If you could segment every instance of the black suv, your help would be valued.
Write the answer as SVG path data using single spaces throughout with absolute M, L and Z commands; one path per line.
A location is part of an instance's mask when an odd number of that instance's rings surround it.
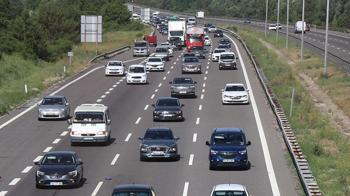
M 178 98 L 166 97 L 160 97 L 156 102 L 156 104 L 151 104 L 154 108 L 153 115 L 153 120 L 156 121 L 168 121 L 166 120 L 175 121 L 183 121 L 184 119 L 182 109 L 181 109 L 184 105 L 180 103 L 179 99 Z
M 212 170 L 216 169 L 218 167 L 239 167 L 245 169 L 249 169 L 250 165 L 248 159 L 247 146 L 251 145 L 251 141 L 246 141 L 246 138 L 243 129 L 239 128 L 215 128 L 211 136 L 210 142 L 206 140 L 206 145 L 210 146 L 209 147 L 209 169 Z
M 223 31 L 221 30 L 216 30 L 214 33 L 214 37 L 223 37 Z
M 46 187 L 69 186 L 78 186 L 82 184 L 83 180 L 83 164 L 82 162 L 75 152 L 67 151 L 51 151 L 53 152 L 46 153 L 40 162 L 35 162 L 35 165 L 39 166 L 36 172 L 36 188 Z
M 140 151 L 140 161 L 144 161 L 148 159 L 155 158 L 161 158 L 165 159 L 178 160 L 180 157 L 179 153 L 178 155 L 177 141 L 179 138 L 174 137 L 171 129 L 169 128 L 164 128 L 160 127 L 158 128 L 149 128 L 147 129 L 143 138 L 138 138 L 141 140 Z
M 230 49 L 231 47 L 231 41 L 228 39 L 222 38 L 224 39 L 220 39 L 219 42 L 219 46 L 220 44 L 224 45 L 228 45 Z
M 172 97 L 176 96 L 181 97 L 185 96 L 196 97 L 195 92 L 195 84 L 198 82 L 193 81 L 191 77 L 175 77 L 172 82 L 169 82 L 170 85 L 171 83 L 171 95 Z
M 113 189 L 112 196 L 156 196 L 154 189 L 150 185 L 140 184 L 121 184 L 123 185 L 118 185 Z

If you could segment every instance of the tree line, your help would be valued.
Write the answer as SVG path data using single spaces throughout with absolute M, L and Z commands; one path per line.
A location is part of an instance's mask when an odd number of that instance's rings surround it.
M 103 19 L 104 29 L 115 29 L 129 22 L 130 15 L 125 4 L 124 0 L 0 0 L 0 59 L 2 54 L 21 53 L 25 58 L 38 59 L 49 61 L 53 61 L 60 57 L 72 48 L 73 44 L 80 42 L 80 15 L 102 15 Z
M 195 12 L 199 10 L 205 11 L 206 15 L 217 16 L 225 16 L 239 18 L 249 18 L 259 20 L 265 20 L 265 10 L 266 0 L 134 0 L 134 2 L 154 7 L 176 11 L 189 12 Z M 330 9 L 329 16 L 330 26 L 338 28 L 343 28 L 350 29 L 350 0 L 330 0 Z M 320 26 L 325 26 L 326 16 L 326 0 L 305 0 L 305 20 L 306 22 Z M 302 11 L 302 0 L 289 0 L 290 4 L 290 22 L 301 20 Z M 277 0 L 269 0 L 269 10 L 268 21 L 276 21 L 277 15 Z M 287 0 L 280 0 L 280 21 L 286 21 L 287 4 Z

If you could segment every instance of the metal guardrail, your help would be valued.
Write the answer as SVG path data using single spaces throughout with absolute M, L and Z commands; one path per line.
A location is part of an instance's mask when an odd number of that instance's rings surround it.
M 250 51 L 248 47 L 242 39 L 234 32 L 230 30 L 220 28 L 224 31 L 233 35 L 236 39 L 240 41 L 247 53 L 254 66 L 256 72 L 258 76 L 259 80 L 263 87 L 265 93 L 268 98 L 270 104 L 277 119 L 280 128 L 281 128 L 285 142 L 292 157 L 294 164 L 296 168 L 305 193 L 309 196 L 318 196 L 322 195 L 321 191 L 314 176 L 313 175 L 310 169 L 309 164 L 302 152 L 301 148 L 298 143 L 283 109 L 278 100 L 267 80 L 260 66 L 255 59 L 254 55 Z
M 129 46 L 123 46 L 123 47 L 116 49 L 113 50 L 108 52 L 103 53 L 92 58 L 89 62 L 90 63 L 91 63 L 97 60 L 98 59 L 107 59 L 119 54 L 128 50 L 132 47 Z

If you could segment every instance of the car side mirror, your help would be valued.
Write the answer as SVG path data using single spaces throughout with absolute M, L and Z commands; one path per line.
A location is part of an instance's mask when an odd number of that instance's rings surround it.
M 79 160 L 78 164 L 81 165 L 83 165 L 83 161 L 81 160 Z
M 33 163 L 36 165 L 40 165 L 40 163 L 41 162 L 37 161 Z
M 137 138 L 141 141 L 144 139 L 141 137 Z
M 221 89 L 221 92 L 224 92 L 224 89 Z
M 169 82 L 169 84 L 172 84 L 172 82 Z
M 248 146 L 251 145 L 251 141 L 249 141 L 245 144 Z
M 111 124 L 111 120 L 110 119 L 106 121 L 108 122 L 106 123 Z
M 210 142 L 208 141 L 207 140 L 205 144 L 208 146 L 210 146 Z
M 194 80 L 194 84 L 197 84 L 196 80 L 195 82 Z
M 155 107 L 155 104 L 152 104 L 152 107 Z
M 67 122 L 70 126 L 72 123 L 72 119 L 68 119 Z
M 181 104 L 181 107 L 184 107 L 184 104 Z
M 180 139 L 179 137 L 175 137 L 175 139 L 176 141 Z

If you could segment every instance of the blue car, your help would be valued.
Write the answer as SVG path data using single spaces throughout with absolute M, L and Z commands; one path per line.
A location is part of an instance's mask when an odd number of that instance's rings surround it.
M 250 165 L 248 158 L 247 147 L 252 143 L 249 141 L 247 141 L 244 132 L 243 128 L 214 128 L 210 141 L 206 141 L 206 143 L 209 147 L 209 169 L 214 170 L 220 167 L 233 167 L 237 168 L 249 169 Z

